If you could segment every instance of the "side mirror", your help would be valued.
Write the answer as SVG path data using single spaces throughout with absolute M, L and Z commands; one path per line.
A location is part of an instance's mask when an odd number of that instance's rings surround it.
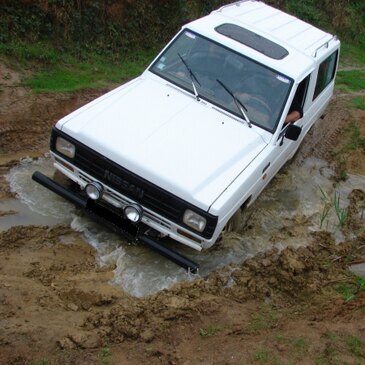
M 290 124 L 287 128 L 285 132 L 285 137 L 289 139 L 289 140 L 296 141 L 301 133 L 302 129 L 303 128 L 293 124 Z

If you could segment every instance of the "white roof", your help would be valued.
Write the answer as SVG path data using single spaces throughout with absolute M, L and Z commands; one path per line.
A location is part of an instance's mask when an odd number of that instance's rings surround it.
M 298 81 L 314 68 L 317 61 L 334 49 L 339 47 L 339 41 L 332 35 L 321 30 L 293 16 L 267 5 L 263 2 L 252 0 L 246 0 L 224 6 L 205 17 L 192 22 L 185 26 L 220 43 L 225 44 L 233 49 L 269 66 L 297 80 Z M 280 60 L 273 59 L 219 33 L 214 29 L 218 26 L 227 23 L 234 24 L 240 26 L 274 42 L 283 47 L 289 52 L 289 55 Z

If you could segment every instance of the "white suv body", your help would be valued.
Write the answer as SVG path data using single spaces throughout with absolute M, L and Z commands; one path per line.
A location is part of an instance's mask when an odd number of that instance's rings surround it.
M 102 188 L 101 204 L 117 211 L 124 220 L 126 206 L 137 206 L 138 223 L 151 228 L 161 236 L 168 236 L 180 243 L 198 250 L 212 246 L 231 217 L 241 208 L 252 203 L 287 160 L 291 158 L 313 123 L 323 115 L 333 93 L 340 43 L 337 38 L 283 12 L 257 1 L 241 1 L 221 8 L 207 16 L 187 24 L 162 51 L 141 76 L 91 102 L 60 120 L 54 128 L 51 147 L 57 169 L 84 189 L 86 185 L 95 182 Z M 293 123 L 302 130 L 298 137 L 284 136 L 289 127 L 284 122 L 295 97 L 302 110 L 302 118 Z M 293 134 L 300 133 L 297 127 Z

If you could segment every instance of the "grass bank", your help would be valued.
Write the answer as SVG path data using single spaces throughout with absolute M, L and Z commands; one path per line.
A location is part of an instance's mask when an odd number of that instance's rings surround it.
M 14 60 L 23 68 L 30 70 L 29 75 L 22 80 L 22 85 L 28 87 L 33 91 L 38 93 L 47 92 L 70 92 L 84 89 L 97 88 L 103 88 L 117 84 L 121 84 L 139 75 L 153 59 L 158 52 L 158 47 L 141 50 L 136 50 L 125 53 L 109 53 L 86 50 L 80 51 L 78 47 L 76 50 L 58 48 L 49 43 L 41 42 L 36 43 L 13 42 L 5 44 L 0 43 L 0 52 L 14 67 Z M 338 72 L 336 88 L 345 92 L 357 92 L 365 89 L 365 70 L 359 69 L 344 70 Z M 340 62 L 341 67 L 365 67 L 365 56 L 362 43 L 356 44 L 342 43 Z M 364 108 L 363 98 L 354 100 L 355 105 Z
M 30 44 L 24 43 L 12 43 L 8 44 L 0 44 L 0 53 L 4 55 L 6 59 L 14 65 L 14 61 L 23 68 L 30 70 L 29 75 L 22 80 L 22 85 L 29 88 L 36 93 L 51 92 L 70 92 L 84 89 L 97 88 L 102 88 L 117 84 L 121 84 L 140 74 L 152 60 L 157 51 L 156 49 L 152 49 L 128 52 L 128 54 L 100 54 L 88 51 L 79 54 L 58 49 L 49 44 L 43 43 Z

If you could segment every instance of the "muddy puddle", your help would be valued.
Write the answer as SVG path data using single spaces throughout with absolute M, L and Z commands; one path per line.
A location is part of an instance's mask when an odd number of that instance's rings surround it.
M 101 266 L 109 265 L 115 267 L 114 278 L 111 283 L 120 287 L 133 296 L 142 297 L 170 287 L 176 282 L 193 280 L 200 276 L 204 276 L 213 270 L 233 262 L 238 263 L 260 252 L 275 247 L 280 249 L 290 246 L 298 247 L 310 241 L 309 237 L 312 232 L 322 228 L 331 231 L 339 243 L 344 239 L 340 229 L 339 212 L 345 211 L 348 204 L 347 196 L 352 190 L 365 188 L 365 176 L 350 175 L 345 183 L 335 186 L 332 177 L 334 173 L 323 160 L 309 158 L 299 166 L 293 164 L 288 166 L 274 179 L 255 203 L 245 213 L 241 229 L 236 233 L 227 233 L 221 242 L 205 252 L 200 253 L 187 248 L 178 250 L 200 264 L 199 274 L 193 275 L 144 247 L 126 242 L 113 233 L 85 217 L 71 205 L 31 180 L 31 175 L 36 169 L 52 177 L 53 169 L 52 162 L 48 156 L 37 160 L 27 159 L 21 161 L 19 165 L 13 168 L 7 176 L 12 191 L 16 193 L 18 200 L 3 203 L 0 207 L 0 211 L 13 211 L 12 214 L 0 216 L 0 229 L 6 229 L 11 225 L 36 224 L 50 225 L 61 223 L 69 223 L 73 229 L 82 233 L 86 241 L 95 248 L 98 254 L 98 261 Z M 336 209 L 334 201 L 338 203 Z

